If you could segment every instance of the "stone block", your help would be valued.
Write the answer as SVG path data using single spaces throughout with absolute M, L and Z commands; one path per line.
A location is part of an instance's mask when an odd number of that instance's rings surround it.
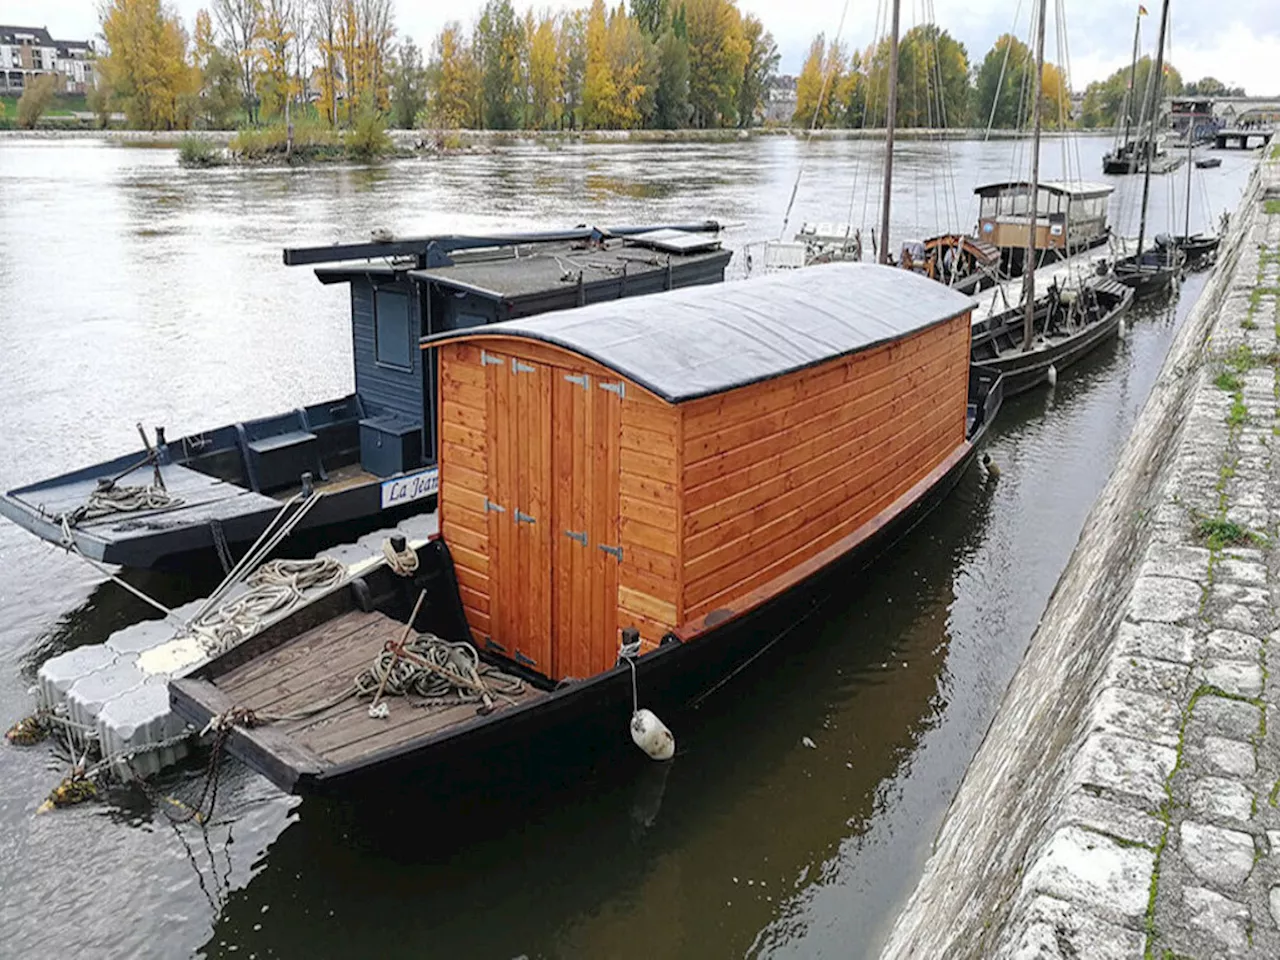
M 1198 887 L 1188 887 L 1183 890 L 1183 902 L 1189 926 L 1233 955 L 1243 955 L 1249 948 L 1250 911 L 1245 904 L 1230 899 L 1210 890 Z
M 1235 583 L 1245 585 L 1264 585 L 1266 581 L 1266 568 L 1263 564 L 1227 558 L 1223 558 L 1218 561 L 1214 571 L 1215 582 Z
M 1242 741 L 1214 736 L 1207 736 L 1200 748 L 1189 744 L 1184 747 L 1184 752 L 1194 760 L 1202 763 L 1209 770 L 1235 777 L 1248 777 L 1253 775 L 1256 769 L 1256 761 L 1252 745 Z
M 1116 656 L 1109 659 L 1102 686 L 1117 686 L 1167 697 L 1179 698 L 1190 674 L 1189 668 L 1183 664 L 1145 657 L 1129 656 Z
M 1074 759 L 1068 777 L 1068 782 L 1083 787 L 1103 788 L 1122 794 L 1128 794 L 1146 801 L 1151 809 L 1156 809 L 1165 797 L 1164 784 L 1176 761 L 1176 751 L 1171 748 L 1108 733 L 1090 733 Z
M 1018 960 L 1129 960 L 1141 956 L 1146 940 L 1141 933 L 1104 921 L 1080 909 L 1077 904 L 1046 896 L 1036 896 L 1013 922 L 1012 944 L 1000 951 L 1000 956 Z
M 1251 818 L 1254 804 L 1254 796 L 1251 790 L 1240 781 L 1219 777 L 1203 777 L 1190 782 L 1188 794 L 1190 809 L 1199 816 L 1233 820 L 1247 824 Z
M 1261 710 L 1252 704 L 1215 696 L 1205 696 L 1198 699 L 1193 712 L 1189 731 L 1202 727 L 1206 732 L 1226 736 L 1236 740 L 1243 740 L 1255 735 L 1260 728 Z
M 1200 680 L 1232 695 L 1251 698 L 1258 697 L 1263 691 L 1263 675 L 1260 663 L 1235 660 L 1210 659 L 1196 669 L 1196 673 Z
M 1252 635 L 1229 629 L 1217 629 L 1209 633 L 1202 642 L 1200 648 L 1204 655 L 1213 658 L 1258 662 L 1262 647 L 1261 641 Z
M 1155 544 L 1148 549 L 1139 571 L 1139 576 L 1154 576 L 1178 578 L 1195 581 L 1206 580 L 1209 571 L 1210 551 L 1202 547 L 1182 546 Z
M 1199 610 L 1202 597 L 1202 589 L 1198 583 L 1185 579 L 1164 577 L 1142 576 L 1137 579 L 1129 600 L 1127 615 L 1132 622 L 1153 621 L 1167 623 L 1176 623 L 1193 618 Z
M 1155 858 L 1153 851 L 1140 847 L 1124 846 L 1109 838 L 1075 827 L 1065 827 L 1054 832 L 1047 845 L 1033 861 L 1024 879 L 1023 890 L 1028 894 L 1038 893 L 1072 902 L 1105 914 L 1135 919 L 1145 915 Z
M 1099 833 L 1107 834 L 1132 843 L 1141 843 L 1153 848 L 1157 846 L 1164 829 L 1163 821 L 1144 809 L 1095 796 L 1077 788 L 1067 795 L 1061 802 L 1050 822 L 1054 829 L 1061 826 L 1074 825 Z
M 1179 851 L 1184 862 L 1201 881 L 1223 888 L 1233 888 L 1242 885 L 1248 878 L 1253 866 L 1255 850 L 1253 838 L 1248 833 L 1191 821 L 1184 821 L 1179 828 Z
M 1123 622 L 1117 630 L 1117 657 L 1145 657 L 1189 665 L 1194 660 L 1195 638 L 1192 628 L 1156 622 L 1148 621 L 1139 623 Z
M 1102 691 L 1095 701 L 1090 712 L 1091 731 L 1111 733 L 1172 747 L 1178 744 L 1181 713 L 1177 703 L 1167 698 L 1123 688 L 1111 687 Z

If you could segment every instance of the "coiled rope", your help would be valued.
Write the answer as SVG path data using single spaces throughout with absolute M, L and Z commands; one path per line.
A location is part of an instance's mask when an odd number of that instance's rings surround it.
M 403 550 L 397 551 L 393 545 L 392 540 L 389 538 L 383 541 L 382 548 L 383 555 L 390 569 L 398 575 L 404 577 L 409 577 L 418 570 L 419 559 L 415 550 L 406 543 Z
M 388 645 L 378 652 L 371 664 L 354 677 L 352 684 L 333 696 L 286 714 L 258 713 L 258 718 L 265 721 L 286 722 L 308 719 L 353 697 L 368 698 L 383 695 L 416 697 L 411 706 L 425 708 L 444 707 L 470 703 L 489 703 L 498 698 L 511 702 L 525 690 L 525 682 L 481 661 L 474 645 L 466 641 L 450 642 L 428 633 L 415 636 L 397 650 Z
M 190 633 L 198 638 L 210 657 L 217 656 L 238 644 L 258 630 L 265 619 L 281 614 L 302 602 L 308 593 L 328 589 L 340 583 L 347 573 L 345 565 L 330 556 L 307 560 L 275 560 L 265 563 L 245 579 L 249 589 L 239 596 L 201 614 L 190 625 Z

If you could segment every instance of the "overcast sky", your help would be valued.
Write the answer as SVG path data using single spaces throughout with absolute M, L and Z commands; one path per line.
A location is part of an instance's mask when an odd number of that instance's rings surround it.
M 1188 81 L 1208 74 L 1257 95 L 1280 94 L 1280 0 L 1234 0 L 1220 5 L 1212 0 L 1175 0 L 1171 8 L 1170 58 Z M 1136 4 L 1110 0 L 1075 0 L 1066 10 L 1072 86 L 1078 89 L 1128 63 Z M 903 30 L 926 19 L 922 12 L 932 7 L 934 19 L 967 47 L 971 62 L 979 62 L 997 36 L 1011 30 L 1026 40 L 1028 0 L 905 0 L 902 11 Z M 842 5 L 832 0 L 738 0 L 742 10 L 758 15 L 779 43 L 783 72 L 798 72 L 812 37 L 818 32 L 835 33 Z M 96 0 L 0 0 L 0 23 L 48 27 L 57 39 L 82 39 L 99 34 Z M 476 18 L 484 0 L 398 0 L 397 26 L 400 36 L 409 35 L 426 48 L 446 20 L 458 19 L 469 25 Z M 878 0 L 850 0 L 843 36 L 853 46 L 865 47 L 873 38 Z M 1159 0 L 1145 0 L 1151 14 L 1143 20 L 1143 47 L 1149 51 L 1154 44 L 1159 14 Z M 210 0 L 171 0 L 190 30 L 196 11 Z M 590 0 L 536 0 L 535 9 L 583 6 Z M 1056 59 L 1052 5 L 1046 57 Z M 521 12 L 529 4 L 514 0 Z M 1014 28 L 1015 8 L 1020 11 Z

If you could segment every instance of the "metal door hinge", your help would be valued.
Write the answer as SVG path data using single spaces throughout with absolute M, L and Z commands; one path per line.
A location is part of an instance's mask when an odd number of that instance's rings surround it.
M 536 523 L 535 518 L 517 509 L 515 512 L 515 519 L 516 523 L 525 522 L 532 524 Z
M 563 378 L 569 382 L 589 390 L 589 384 L 590 380 L 589 375 L 584 374 L 580 375 L 576 375 L 566 374 Z
M 505 512 L 505 508 L 502 506 L 493 502 L 486 498 L 485 503 L 485 512 L 497 512 L 501 513 Z
M 536 368 L 533 365 L 522 363 L 516 358 L 511 359 L 513 373 L 530 372 L 534 372 Z
M 578 532 L 570 530 L 565 530 L 564 532 L 567 537 L 578 542 L 582 546 L 587 546 L 588 539 L 586 531 Z
M 505 363 L 504 359 L 487 353 L 487 351 L 481 350 L 481 359 L 482 365 L 496 365 L 500 366 Z
M 625 398 L 625 382 L 620 381 L 618 382 L 603 382 L 599 383 L 600 389 L 616 393 L 621 398 Z
M 621 562 L 623 557 L 623 548 L 620 546 L 612 546 L 600 544 L 599 549 L 615 557 L 615 559 Z

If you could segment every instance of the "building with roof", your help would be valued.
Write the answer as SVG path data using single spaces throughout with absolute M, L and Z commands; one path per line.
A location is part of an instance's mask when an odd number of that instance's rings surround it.
M 93 46 L 89 41 L 53 39 L 47 28 L 0 25 L 0 95 L 20 95 L 37 76 L 53 73 L 59 77 L 58 93 L 83 95 L 94 85 Z

